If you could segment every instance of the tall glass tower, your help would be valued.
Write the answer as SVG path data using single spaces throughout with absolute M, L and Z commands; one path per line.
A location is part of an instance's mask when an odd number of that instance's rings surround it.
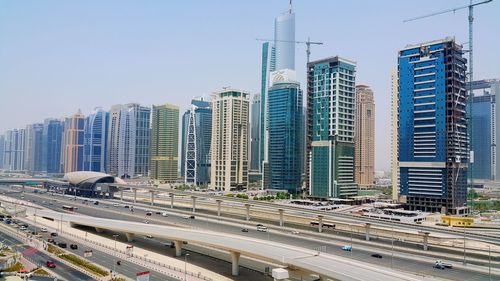
M 62 138 L 64 127 L 64 122 L 60 120 L 56 119 L 45 119 L 44 123 L 43 136 L 43 148 L 42 152 L 43 162 L 43 166 L 46 172 L 50 174 L 53 173 L 61 173 L 61 158 L 62 142 Z
M 86 118 L 84 128 L 84 164 L 83 170 L 85 171 L 106 172 L 106 153 L 108 129 L 109 117 L 109 112 L 105 111 L 101 108 L 96 108 L 93 113 Z
M 275 20 L 275 24 L 274 43 L 276 58 L 276 70 L 288 69 L 295 70 L 295 14 L 292 10 L 292 7 L 290 6 L 289 10 L 285 13 L 279 16 Z
M 315 197 L 345 197 L 357 195 L 357 186 L 354 182 L 354 165 L 355 149 L 354 144 L 355 124 L 355 72 L 356 66 L 355 62 L 337 56 L 308 63 L 308 95 L 307 99 L 308 109 L 308 125 L 307 123 L 309 164 L 308 181 L 311 195 Z
M 151 155 L 150 166 L 151 174 L 151 178 L 165 182 L 175 182 L 178 178 L 178 163 L 179 109 L 177 106 L 170 104 L 166 104 L 162 105 L 154 105 L 152 111 L 151 147 L 150 151 Z
M 300 193 L 301 189 L 301 182 L 303 139 L 303 105 L 303 98 L 299 83 L 293 80 L 295 75 L 294 71 L 282 71 L 271 72 L 271 77 L 272 85 L 269 89 L 268 111 L 269 131 L 268 145 L 269 161 L 269 188 L 284 190 L 294 194 Z
M 398 63 L 399 85 L 398 136 L 399 140 L 398 153 L 400 177 L 400 200 L 406 203 L 411 210 L 417 210 L 457 214 L 464 214 L 467 210 L 465 206 L 467 189 L 468 141 L 466 109 L 467 98 L 465 85 L 466 59 L 462 57 L 463 52 L 462 47 L 456 43 L 454 39 L 449 37 L 444 39 L 414 45 L 410 45 L 399 51 Z
M 25 170 L 33 172 L 37 172 L 44 171 L 43 162 L 43 124 L 39 123 L 31 124 L 26 126 L 25 135 L 25 151 L 24 155 L 25 159 L 24 168 Z
M 212 121 L 212 112 L 211 103 L 200 98 L 191 100 L 191 107 L 183 114 L 183 126 L 181 164 L 181 169 L 182 175 L 186 184 L 204 185 L 210 183 L 210 151 L 211 143 Z

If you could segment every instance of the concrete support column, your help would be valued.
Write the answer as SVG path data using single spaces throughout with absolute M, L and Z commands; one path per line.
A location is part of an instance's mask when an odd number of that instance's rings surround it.
M 169 193 L 170 199 L 171 200 L 170 203 L 170 208 L 173 209 L 174 207 L 174 195 L 173 193 Z
M 323 229 L 323 215 L 318 215 L 318 232 L 321 233 L 322 233 Z
M 154 206 L 154 191 L 150 191 L 150 205 L 153 206 Z
M 282 228 L 284 225 L 284 209 L 278 209 L 279 213 L 279 217 L 280 225 Z
M 197 197 L 195 196 L 191 196 L 192 200 L 192 212 L 195 213 L 196 211 L 196 201 Z
M 246 220 L 249 221 L 250 219 L 250 207 L 251 205 L 247 203 L 246 205 L 245 203 L 246 213 Z
M 137 199 L 137 189 L 135 188 L 133 189 L 134 197 L 134 201 L 133 199 L 134 205 L 136 203 Z
M 423 235 L 423 250 L 426 251 L 428 250 L 428 242 L 429 234 L 431 233 L 427 232 L 421 232 L 419 233 Z
M 134 237 L 134 234 L 132 233 L 125 233 L 127 241 L 128 242 L 132 242 Z
M 174 242 L 175 250 L 175 255 L 176 257 L 180 257 L 182 253 L 182 241 L 172 241 Z
M 221 215 L 221 206 L 222 200 L 218 199 L 216 200 L 217 204 L 217 216 L 220 217 Z
M 365 226 L 365 240 L 368 241 L 370 240 L 370 229 L 371 225 L 370 223 L 366 223 Z
M 238 252 L 232 252 L 231 250 L 230 255 L 231 253 L 232 267 L 232 276 L 238 276 L 239 274 L 239 263 L 240 253 Z
M 120 189 L 120 200 L 123 201 L 123 189 Z

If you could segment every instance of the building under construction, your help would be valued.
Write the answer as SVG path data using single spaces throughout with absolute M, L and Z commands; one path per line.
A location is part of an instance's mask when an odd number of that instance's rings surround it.
M 400 177 L 400 200 L 408 205 L 410 210 L 419 210 L 431 212 L 439 212 L 455 214 L 463 214 L 467 212 L 465 205 L 467 189 L 468 144 L 467 119 L 466 111 L 467 98 L 465 81 L 466 77 L 466 60 L 463 56 L 462 46 L 456 44 L 454 38 L 449 38 L 414 45 L 410 45 L 399 51 L 398 64 L 398 86 L 399 98 L 398 121 L 398 135 L 399 143 L 398 154 Z

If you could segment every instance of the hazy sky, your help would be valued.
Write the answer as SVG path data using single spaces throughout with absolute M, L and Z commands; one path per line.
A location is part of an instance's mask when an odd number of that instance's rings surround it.
M 287 10 L 288 1 L 282 0 L 142 1 L 110 0 L 60 1 L 34 0 L 0 0 L 0 132 L 13 127 L 23 127 L 29 123 L 41 121 L 45 118 L 67 116 L 80 109 L 87 115 L 96 105 L 108 109 L 112 104 L 134 102 L 150 105 L 170 102 L 186 109 L 191 97 L 203 95 L 207 96 L 225 86 L 231 86 L 257 93 L 260 87 L 261 45 L 255 38 L 273 38 L 274 17 Z M 468 37 L 467 9 L 410 23 L 403 23 L 403 19 L 468 4 L 468 0 L 370 1 L 294 0 L 296 16 L 296 39 L 322 41 L 326 45 L 313 47 L 311 60 L 338 55 L 358 61 L 356 82 L 370 85 L 375 92 L 376 112 L 376 169 L 390 169 L 390 116 L 391 70 L 397 63 L 397 50 L 408 44 L 455 36 L 458 43 L 467 43 Z M 500 78 L 500 0 L 475 8 L 475 78 Z M 296 66 L 298 78 L 305 85 L 305 46 L 298 45 L 296 49 Z

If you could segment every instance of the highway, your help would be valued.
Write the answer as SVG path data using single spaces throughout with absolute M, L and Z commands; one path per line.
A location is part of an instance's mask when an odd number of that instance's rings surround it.
M 320 248 L 327 253 L 359 260 L 390 267 L 391 263 L 390 257 L 386 255 L 381 259 L 375 259 L 370 256 L 375 252 L 366 250 L 355 244 L 353 253 L 344 252 L 338 247 L 331 246 L 323 247 L 326 245 L 320 241 L 312 241 L 299 236 L 285 236 L 274 231 L 266 233 L 257 232 L 253 229 L 249 229 L 249 232 L 244 234 L 252 237 L 289 244 L 311 249 Z M 428 262 L 416 261 L 412 259 L 408 259 L 395 257 L 393 261 L 393 268 L 413 272 L 418 272 L 423 274 L 458 280 L 487 280 L 489 279 L 487 274 L 471 272 L 466 270 L 456 269 L 442 271 L 432 268 L 433 260 L 428 258 Z M 106 204 L 84 206 L 78 203 L 78 213 L 104 218 L 123 219 L 131 221 L 142 221 L 148 218 L 143 210 L 136 209 L 132 216 L 129 210 L 122 207 L 113 207 Z M 197 228 L 215 230 L 226 233 L 239 234 L 243 234 L 240 227 L 222 224 L 215 225 L 199 219 L 191 220 L 184 219 L 184 215 L 177 215 L 173 214 L 166 218 L 154 214 L 155 222 L 163 221 L 167 224 L 181 224 Z M 50 201 L 55 198 L 59 201 L 47 206 L 54 210 L 60 211 L 60 206 L 64 204 L 74 204 L 76 202 L 60 196 L 50 196 L 27 193 L 24 193 L 26 199 L 43 200 L 39 198 L 42 197 Z M 163 243 L 168 241 L 148 241 L 148 244 Z M 20 194 L 12 193 L 7 195 L 19 198 Z
M 52 271 L 68 281 L 79 280 L 85 281 L 88 280 L 93 280 L 92 278 L 74 269 L 56 261 L 56 268 L 51 269 Z M 7 245 L 13 247 L 17 251 L 22 252 L 30 247 L 25 245 L 20 241 L 16 238 L 8 235 L 7 233 L 0 231 L 0 240 L 4 242 Z M 28 257 L 30 259 L 38 264 L 44 265 L 49 260 L 53 260 L 52 258 L 42 252 L 38 251 Z

